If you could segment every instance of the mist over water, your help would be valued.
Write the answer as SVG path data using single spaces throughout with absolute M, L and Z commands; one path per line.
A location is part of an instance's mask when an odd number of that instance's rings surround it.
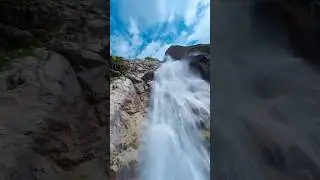
M 188 61 L 173 61 L 169 59 L 156 71 L 149 110 L 149 126 L 143 137 L 144 141 L 141 157 L 142 158 L 140 180 L 210 180 L 210 156 L 207 148 L 201 135 L 201 131 L 198 126 L 203 123 L 208 123 L 210 115 L 210 85 L 205 81 L 200 78 L 200 75 L 190 69 Z

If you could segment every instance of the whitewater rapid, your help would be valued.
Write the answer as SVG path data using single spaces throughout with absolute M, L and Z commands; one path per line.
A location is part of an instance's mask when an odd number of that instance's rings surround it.
M 210 158 L 208 150 L 201 135 L 200 124 L 208 124 L 210 116 L 210 85 L 206 81 L 202 80 L 197 72 L 191 69 L 187 60 L 177 61 L 173 61 L 169 58 L 155 73 L 154 84 L 153 84 L 149 110 L 149 124 L 148 128 L 143 136 L 143 144 L 141 154 L 141 165 L 140 180 L 210 180 Z

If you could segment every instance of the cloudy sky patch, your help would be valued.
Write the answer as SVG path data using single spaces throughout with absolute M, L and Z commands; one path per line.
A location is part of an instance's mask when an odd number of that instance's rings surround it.
M 174 0 L 176 1 L 162 0 L 111 0 L 111 14 L 110 41 L 112 54 L 132 59 L 135 58 L 143 58 L 148 56 L 155 57 L 162 61 L 165 51 L 169 46 L 174 44 L 185 45 L 204 43 L 210 43 L 210 0 Z

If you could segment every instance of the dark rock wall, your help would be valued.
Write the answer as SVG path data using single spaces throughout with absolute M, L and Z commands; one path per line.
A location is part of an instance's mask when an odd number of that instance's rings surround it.
M 320 119 L 320 114 L 318 110 L 320 102 L 320 95 L 319 72 L 313 67 L 305 63 L 306 61 L 293 54 L 287 32 L 276 23 L 281 24 L 280 19 L 271 16 L 259 17 L 254 11 L 256 5 L 254 1 L 219 1 L 213 1 L 212 8 L 213 15 L 211 19 L 213 31 L 212 58 L 215 62 L 211 64 L 211 79 L 213 87 L 211 120 L 212 160 L 212 178 L 222 180 L 249 180 L 253 179 L 278 180 L 296 180 L 319 179 L 320 165 L 320 148 L 319 143 L 320 131 L 319 127 Z M 256 19 L 269 19 L 268 21 L 260 22 Z

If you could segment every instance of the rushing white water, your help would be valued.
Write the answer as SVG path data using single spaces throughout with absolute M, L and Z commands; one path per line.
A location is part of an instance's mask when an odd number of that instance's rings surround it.
M 205 146 L 199 127 L 200 121 L 208 121 L 210 114 L 210 85 L 199 77 L 201 76 L 189 68 L 188 61 L 176 61 L 168 60 L 155 72 L 155 80 L 153 85 L 149 113 L 149 126 L 144 135 L 144 144 L 141 155 L 142 157 L 140 180 L 210 180 L 210 159 L 208 150 Z

